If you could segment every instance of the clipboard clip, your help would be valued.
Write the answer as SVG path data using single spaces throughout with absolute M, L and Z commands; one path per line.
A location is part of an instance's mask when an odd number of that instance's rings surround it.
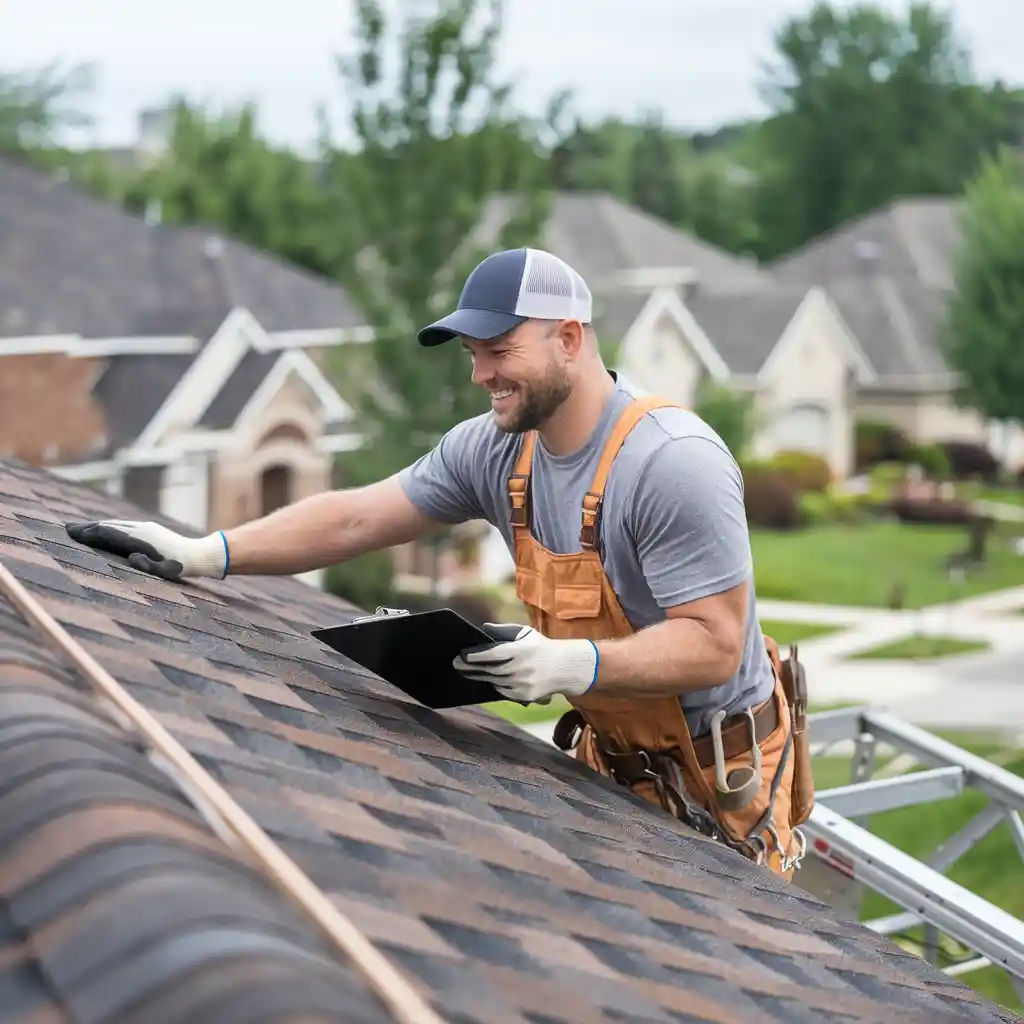
M 354 618 L 352 622 L 360 622 L 373 621 L 381 618 L 408 615 L 411 613 L 406 609 L 391 608 L 383 606 L 378 606 L 373 614 Z

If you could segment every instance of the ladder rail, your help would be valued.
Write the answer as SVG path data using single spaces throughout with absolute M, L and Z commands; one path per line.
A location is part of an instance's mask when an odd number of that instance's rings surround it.
M 884 710 L 860 706 L 808 715 L 811 744 L 817 755 L 843 742 L 852 749 L 855 770 L 864 750 L 881 744 L 925 767 L 921 770 L 871 780 L 872 763 L 865 772 L 854 770 L 850 784 L 817 792 L 813 813 L 802 827 L 808 839 L 808 853 L 844 878 L 848 887 L 866 886 L 896 903 L 903 911 L 863 923 L 880 934 L 891 935 L 922 924 L 934 943 L 940 930 L 973 952 L 974 960 L 945 968 L 957 975 L 989 964 L 1004 969 L 1018 990 L 1024 983 L 1024 922 L 942 874 L 996 828 L 1005 823 L 1024 862 L 1024 779 Z M 951 798 L 968 789 L 984 793 L 990 800 L 974 817 L 940 844 L 925 862 L 905 853 L 864 827 L 866 815 Z

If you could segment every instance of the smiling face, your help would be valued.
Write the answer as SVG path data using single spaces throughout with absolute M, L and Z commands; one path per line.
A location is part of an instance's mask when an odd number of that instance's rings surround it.
M 463 337 L 463 348 L 470 354 L 473 366 L 472 380 L 490 393 L 492 413 L 497 426 L 506 433 L 518 433 L 541 428 L 545 422 L 561 405 L 572 391 L 573 352 L 579 349 L 571 343 L 566 344 L 566 322 L 529 320 L 501 337 L 484 341 Z

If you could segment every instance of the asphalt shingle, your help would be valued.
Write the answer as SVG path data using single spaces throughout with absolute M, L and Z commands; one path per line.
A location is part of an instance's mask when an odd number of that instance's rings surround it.
M 940 1021 L 1009 1019 L 989 1002 L 803 892 L 686 829 L 559 752 L 477 708 L 433 713 L 347 663 L 309 635 L 311 629 L 352 617 L 352 607 L 294 580 L 245 578 L 177 584 L 146 578 L 113 556 L 85 566 L 58 538 L 63 508 L 78 517 L 138 515 L 129 504 L 18 465 L 0 463 L 0 560 L 62 623 L 76 625 L 84 648 L 152 712 L 439 1010 L 445 1021 L 782 1020 Z M 313 925 L 237 855 L 93 697 L 88 687 L 0 597 L 0 1002 L 19 1021 L 239 1022 L 260 1019 L 384 1021 L 390 1018 L 351 966 L 324 945 Z

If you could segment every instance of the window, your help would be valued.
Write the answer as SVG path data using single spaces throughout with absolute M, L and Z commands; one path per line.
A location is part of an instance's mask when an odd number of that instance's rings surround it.
M 267 468 L 261 475 L 260 486 L 262 516 L 266 515 L 290 503 L 292 486 L 291 478 L 292 472 L 289 467 L 278 465 Z

